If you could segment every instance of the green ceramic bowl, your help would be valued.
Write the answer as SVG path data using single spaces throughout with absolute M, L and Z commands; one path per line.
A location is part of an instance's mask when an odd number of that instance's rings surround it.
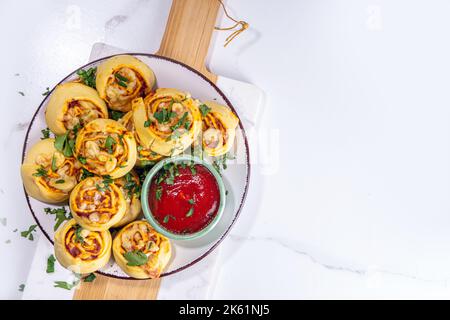
M 141 200 L 144 216 L 156 231 L 170 239 L 177 240 L 189 240 L 196 239 L 205 235 L 215 227 L 221 218 L 225 207 L 226 191 L 222 178 L 215 168 L 210 164 L 204 161 L 199 158 L 187 155 L 183 155 L 165 159 L 157 163 L 148 173 L 142 186 Z M 215 178 L 219 189 L 220 201 L 217 214 L 211 222 L 201 230 L 194 233 L 186 234 L 182 234 L 174 233 L 164 228 L 156 219 L 151 212 L 148 200 L 148 194 L 150 187 L 153 178 L 165 164 L 172 163 L 180 163 L 182 162 L 189 162 L 205 166 L 213 175 Z

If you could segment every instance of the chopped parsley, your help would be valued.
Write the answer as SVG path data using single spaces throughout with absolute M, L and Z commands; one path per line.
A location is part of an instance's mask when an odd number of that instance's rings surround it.
M 139 197 L 141 189 L 140 186 L 134 178 L 132 174 L 130 172 L 125 175 L 126 184 L 125 182 L 124 188 L 127 192 L 129 197 L 131 197 L 134 195 L 138 196 Z
M 150 126 L 152 122 L 150 119 L 148 121 L 147 119 L 144 123 L 144 127 L 150 127 Z
M 194 212 L 194 208 L 192 206 L 187 213 L 186 216 L 187 217 L 191 217 L 192 216 Z
M 44 208 L 44 210 L 45 214 L 51 214 L 55 215 L 55 220 L 54 231 L 56 231 L 62 223 L 63 222 L 67 220 L 70 220 L 72 217 L 70 213 L 66 211 L 65 207 L 56 208 L 52 209 L 48 207 Z
M 59 179 L 54 182 L 57 184 L 61 184 L 65 183 L 65 180 L 63 179 Z
M 48 257 L 47 262 L 46 274 L 47 273 L 54 273 L 55 269 L 54 270 L 54 265 L 56 260 L 53 254 L 52 254 Z
M 126 260 L 128 261 L 127 264 L 129 266 L 140 266 L 146 264 L 148 260 L 148 258 L 146 254 L 139 250 L 133 250 L 135 251 L 127 252 L 123 255 Z
M 205 104 L 203 104 L 199 106 L 199 109 L 203 117 L 205 117 L 211 110 L 212 109 Z
M 81 234 L 81 233 L 83 229 L 80 225 L 76 225 L 74 226 L 75 230 L 75 242 L 83 244 L 85 243 L 84 237 Z
M 22 95 L 20 96 L 25 96 L 24 92 L 20 91 L 18 91 L 18 94 Z
M 28 240 L 33 241 L 34 239 L 33 232 L 37 231 L 36 230 L 37 225 L 32 225 L 27 229 L 29 230 L 23 231 L 21 232 L 21 236 L 28 239 Z
M 162 108 L 154 113 L 153 115 L 157 121 L 161 124 L 166 123 L 171 119 L 176 116 L 176 113 L 171 111 L 171 108 L 167 109 L 166 108 Z
M 105 148 L 109 154 L 112 154 L 113 152 L 113 146 L 118 143 L 110 136 L 108 136 L 105 141 Z
M 78 156 L 78 161 L 83 164 L 86 164 L 87 163 L 87 159 L 86 158 L 82 156 Z
M 117 120 L 121 119 L 124 115 L 126 113 L 114 110 L 109 110 L 109 118 L 110 118 L 117 121 Z
M 89 86 L 95 89 L 96 87 L 96 75 L 97 67 L 93 67 L 95 68 L 90 68 L 87 70 L 81 69 L 77 71 L 77 74 L 81 80 L 84 84 Z
M 95 175 L 84 168 L 82 168 L 82 171 L 81 180 L 83 180 L 89 177 L 93 177 Z
M 48 175 L 48 174 L 47 170 L 43 167 L 42 166 L 38 168 L 37 169 L 35 173 L 33 173 L 33 176 L 38 177 L 47 177 Z
M 158 201 L 161 200 L 163 190 L 161 186 L 159 186 L 156 190 L 155 192 L 155 196 Z
M 56 158 L 53 154 L 51 164 L 51 168 L 53 172 L 56 172 L 57 168 L 56 162 Z
M 176 124 L 171 127 L 171 128 L 173 131 L 179 128 L 184 125 L 187 119 L 188 113 L 189 112 L 185 112 L 182 117 L 178 120 Z
M 41 140 L 46 139 L 50 137 L 50 129 L 48 128 L 44 129 L 41 130 L 42 135 Z
M 48 87 L 46 87 L 46 91 L 42 93 L 42 96 L 47 96 L 50 92 L 50 88 Z
M 189 201 L 188 199 L 189 204 L 194 205 L 195 204 L 195 200 L 194 199 L 190 199 Z
M 57 136 L 56 136 L 54 144 L 55 148 L 59 151 L 63 153 L 65 157 L 70 157 L 73 155 L 73 151 L 75 144 L 75 140 L 69 138 L 69 133 L 73 131 L 68 130 L 65 134 L 64 134 Z M 75 133 L 78 129 L 74 128 L 73 132 Z
M 25 284 L 21 284 L 20 286 L 19 284 L 19 289 L 17 289 L 21 292 L 23 292 L 25 288 Z
M 168 223 L 169 221 L 169 219 L 177 220 L 176 219 L 174 216 L 170 215 L 166 215 L 163 219 L 163 223 Z
M 96 279 L 96 275 L 93 273 L 91 273 L 83 279 L 83 282 L 92 282 Z

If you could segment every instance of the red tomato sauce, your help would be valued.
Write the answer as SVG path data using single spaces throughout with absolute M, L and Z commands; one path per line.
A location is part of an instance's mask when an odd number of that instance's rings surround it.
M 216 180 L 212 173 L 203 165 L 195 164 L 190 165 L 172 164 L 172 169 L 169 167 L 162 170 L 153 178 L 150 187 L 148 199 L 151 212 L 160 225 L 170 232 L 181 234 L 192 234 L 205 228 L 214 218 L 217 214 L 220 202 L 220 194 L 218 185 Z

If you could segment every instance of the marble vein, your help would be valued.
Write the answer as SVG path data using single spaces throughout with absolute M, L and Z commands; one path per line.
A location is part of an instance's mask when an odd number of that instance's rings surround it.
M 337 265 L 326 263 L 321 261 L 308 252 L 304 250 L 298 248 L 288 243 L 283 239 L 278 238 L 274 237 L 269 237 L 243 236 L 235 234 L 230 234 L 229 239 L 235 242 L 250 241 L 255 241 L 270 242 L 286 249 L 298 255 L 303 256 L 307 258 L 313 263 L 319 265 L 324 268 L 332 271 L 345 272 L 353 274 L 360 276 L 367 276 L 375 272 L 393 276 L 401 277 L 416 281 L 432 283 L 438 283 L 442 284 L 443 282 L 447 283 L 448 279 L 447 278 L 441 279 L 428 279 L 409 274 L 382 269 L 377 269 L 371 270 L 360 268 L 352 268 L 347 266 Z

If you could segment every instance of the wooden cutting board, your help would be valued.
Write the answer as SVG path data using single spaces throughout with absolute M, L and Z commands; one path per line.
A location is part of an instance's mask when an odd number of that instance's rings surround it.
M 160 47 L 156 54 L 180 61 L 199 71 L 216 84 L 217 76 L 211 73 L 206 67 L 205 62 L 220 5 L 219 0 L 173 0 L 165 30 Z M 83 282 L 74 294 L 74 299 L 78 300 L 93 299 L 112 299 L 116 300 L 125 299 L 156 299 L 160 284 L 160 279 L 141 281 L 143 280 L 124 280 L 111 278 L 97 274 L 97 279 L 91 283 Z

